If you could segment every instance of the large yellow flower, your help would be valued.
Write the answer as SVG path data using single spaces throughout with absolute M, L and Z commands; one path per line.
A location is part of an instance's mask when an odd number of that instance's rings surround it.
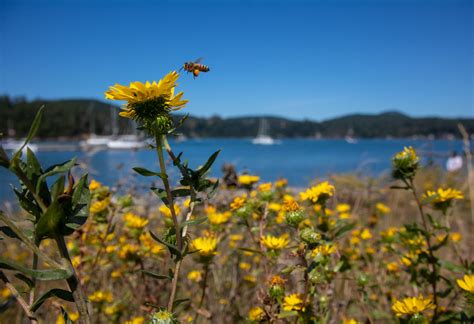
M 457 199 L 459 200 L 464 198 L 463 193 L 460 191 L 455 189 L 449 188 L 448 189 L 438 188 L 438 190 L 436 191 L 427 191 L 425 195 L 424 196 L 425 199 L 429 199 L 431 203 L 438 203 L 445 202 Z
M 125 214 L 123 218 L 125 222 L 125 226 L 127 227 L 136 229 L 140 229 L 147 225 L 149 221 L 147 219 L 139 217 L 139 216 L 134 214 L 130 212 L 129 212 Z
M 472 274 L 468 274 L 470 275 L 464 275 L 464 277 L 463 279 L 459 279 L 456 281 L 459 286 L 459 287 L 468 292 L 473 293 L 474 293 L 474 275 Z
M 176 96 L 174 92 L 179 75 L 176 71 L 172 71 L 163 78 L 157 82 L 156 81 L 143 83 L 138 81 L 131 82 L 129 86 L 125 86 L 118 84 L 111 86 L 109 90 L 105 92 L 105 98 L 112 100 L 122 100 L 127 102 L 124 106 L 120 115 L 128 118 L 140 120 L 148 120 L 153 119 L 161 115 L 167 114 L 172 111 L 178 110 L 184 107 L 188 101 L 182 100 L 183 92 L 179 92 Z
M 288 235 L 284 235 L 277 237 L 270 235 L 262 236 L 261 239 L 262 242 L 268 249 L 273 250 L 280 250 L 286 247 L 289 243 Z
M 398 317 L 406 315 L 412 315 L 424 312 L 426 310 L 435 308 L 435 306 L 430 298 L 424 298 L 421 294 L 417 297 L 407 297 L 400 301 L 399 300 L 395 300 L 392 306 L 392 309 Z
M 260 307 L 257 306 L 252 308 L 249 311 L 248 317 L 250 321 L 254 321 L 258 322 L 262 320 L 265 316 L 265 314 L 264 310 Z
M 246 186 L 252 185 L 260 180 L 260 177 L 255 175 L 253 175 L 243 174 L 238 177 L 238 180 L 239 184 Z
M 283 304 L 283 309 L 286 311 L 299 311 L 304 310 L 304 303 L 303 301 L 298 294 L 292 294 L 284 297 Z
M 309 200 L 313 202 L 314 203 L 323 203 L 330 197 L 334 194 L 335 190 L 334 186 L 333 186 L 326 181 L 323 182 L 313 187 L 308 189 L 304 192 L 300 192 L 300 198 L 303 200 Z
M 225 223 L 229 220 L 232 215 L 232 213 L 227 211 L 228 212 L 218 213 L 212 213 L 208 215 L 209 222 L 214 225 L 219 225 Z
M 198 237 L 191 242 L 191 247 L 192 245 L 193 249 L 198 250 L 199 255 L 207 257 L 214 256 L 216 253 L 217 243 L 217 239 L 214 237 Z

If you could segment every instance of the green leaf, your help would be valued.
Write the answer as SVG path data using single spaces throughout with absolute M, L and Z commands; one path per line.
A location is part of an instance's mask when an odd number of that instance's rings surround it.
M 70 160 L 50 167 L 40 176 L 36 185 L 36 190 L 38 193 L 42 184 L 45 180 L 48 177 L 61 173 L 65 173 L 69 171 L 76 163 L 76 157 L 75 157 Z
M 440 262 L 441 266 L 453 272 L 459 273 L 463 273 L 467 270 L 463 267 L 455 264 L 449 261 L 440 260 Z
M 157 176 L 163 179 L 167 179 L 167 175 L 163 173 L 154 172 L 144 168 L 138 167 L 133 167 L 133 170 L 143 176 L 149 177 L 150 176 Z
M 61 306 L 60 309 L 61 309 L 61 313 L 63 317 L 63 319 L 65 323 L 66 324 L 73 324 L 72 320 L 70 319 L 68 314 L 65 309 Z
M 37 132 L 41 123 L 42 116 L 43 114 L 44 106 L 45 105 L 41 106 L 36 115 L 33 121 L 28 134 L 24 142 L 20 148 L 15 152 L 12 159 L 15 163 L 15 164 L 18 163 L 22 153 L 22 151 L 26 145 L 30 142 Z
M 190 189 L 188 188 L 178 188 L 176 189 L 171 191 L 173 197 L 186 197 L 190 195 Z
M 198 168 L 197 173 L 198 171 L 199 176 L 201 176 L 205 174 L 210 168 L 215 161 L 217 157 L 221 150 L 219 150 L 217 151 L 211 155 L 207 161 L 202 167 Z
M 184 299 L 180 299 L 174 300 L 173 304 L 173 308 L 178 306 L 183 303 L 188 302 L 190 302 L 190 299 L 188 298 L 182 298 Z
M 43 215 L 41 215 L 36 227 L 35 236 L 36 240 L 41 240 L 48 237 L 53 237 L 55 233 L 57 233 L 59 229 L 59 226 L 64 216 L 63 210 L 59 202 L 56 200 L 51 204 Z
M 296 311 L 283 311 L 278 314 L 278 318 L 282 319 L 290 317 L 297 316 L 298 314 L 298 312 Z
M 54 201 L 58 199 L 59 195 L 62 195 L 60 194 L 64 193 L 65 177 L 63 174 L 62 176 L 58 177 L 58 178 L 52 186 L 51 189 L 51 200 Z
M 171 244 L 166 242 L 155 235 L 153 232 L 149 231 L 150 234 L 153 239 L 158 242 L 164 245 L 169 248 L 171 254 L 175 255 L 178 259 L 181 259 L 182 254 L 181 253 L 177 247 Z
M 150 189 L 160 198 L 165 205 L 169 207 L 169 201 L 167 197 L 167 193 L 164 189 L 160 188 L 151 187 Z
M 183 227 L 188 226 L 196 225 L 200 224 L 204 222 L 208 219 L 206 216 L 202 217 L 197 219 L 185 221 L 181 223 L 181 228 L 185 228 Z
M 7 237 L 14 238 L 20 240 L 21 240 L 20 238 L 10 227 L 6 226 L 0 226 L 0 232 L 4 233 Z
M 17 273 L 16 272 L 15 277 L 23 281 L 30 289 L 34 287 L 34 282 L 30 278 L 26 276 L 21 273 Z
M 42 281 L 60 280 L 69 278 L 72 274 L 72 271 L 69 269 L 51 269 L 35 270 L 25 267 L 14 262 L 0 257 L 0 269 L 15 270 L 21 272 L 21 273 Z
M 90 192 L 88 185 L 88 175 L 86 174 L 81 177 L 78 183 L 74 186 L 74 190 L 72 196 L 72 205 L 70 211 L 66 215 L 65 220 L 60 232 L 64 235 L 69 235 L 71 234 L 86 222 L 89 215 L 89 208 L 91 199 Z
M 40 297 L 30 306 L 30 310 L 34 312 L 48 299 L 52 297 L 56 297 L 66 301 L 73 302 L 75 301 L 71 292 L 66 290 L 55 288 L 53 288 L 44 294 Z
M 355 223 L 350 223 L 345 225 L 340 228 L 335 232 L 334 237 L 336 239 L 340 237 L 346 233 L 352 230 L 356 225 Z
M 146 275 L 157 279 L 164 280 L 162 279 L 171 280 L 173 279 L 167 275 L 162 275 L 155 272 L 150 271 L 146 270 L 140 270 Z

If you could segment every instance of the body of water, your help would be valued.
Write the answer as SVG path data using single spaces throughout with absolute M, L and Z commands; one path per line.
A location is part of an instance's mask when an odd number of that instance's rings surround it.
M 462 142 L 457 140 L 418 140 L 398 139 L 394 140 L 380 139 L 360 140 L 355 144 L 348 143 L 344 140 L 327 140 L 293 139 L 281 140 L 277 145 L 253 145 L 250 139 L 193 139 L 182 142 L 171 143 L 176 154 L 183 151 L 183 159 L 188 159 L 191 166 L 198 166 L 204 163 L 209 156 L 218 149 L 222 150 L 211 172 L 213 176 L 220 177 L 222 164 L 227 163 L 233 164 L 239 172 L 247 171 L 260 176 L 263 181 L 273 181 L 281 177 L 287 178 L 290 186 L 302 187 L 307 186 L 313 179 L 335 173 L 355 172 L 377 176 L 390 170 L 391 157 L 405 146 L 411 145 L 421 153 L 426 164 L 429 160 L 444 167 L 447 158 L 452 151 L 462 152 Z M 152 179 L 135 176 L 132 167 L 139 166 L 158 171 L 156 153 L 152 150 L 131 151 L 127 150 L 107 150 L 91 153 L 80 151 L 40 151 L 36 153 L 43 166 L 61 162 L 76 156 L 82 167 L 86 168 L 92 177 L 108 185 L 113 185 L 119 182 L 126 188 L 128 183 L 138 183 L 149 184 Z M 5 169 L 0 169 L 0 203 L 13 198 L 10 184 L 16 184 L 15 179 Z

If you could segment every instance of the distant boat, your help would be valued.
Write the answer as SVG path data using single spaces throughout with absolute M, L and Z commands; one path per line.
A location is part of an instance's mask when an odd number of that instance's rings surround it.
M 271 145 L 278 144 L 278 141 L 275 140 L 267 134 L 268 124 L 265 118 L 262 118 L 260 121 L 259 128 L 257 136 L 253 139 L 252 138 L 252 143 L 256 145 Z
M 25 140 L 25 139 L 16 140 L 14 139 L 8 139 L 1 142 L 1 146 L 7 151 L 17 151 L 23 144 Z M 37 152 L 39 148 L 37 144 L 28 143 L 23 149 L 24 150 L 21 151 L 26 152 L 27 148 L 34 152 Z
M 90 137 L 85 140 L 80 142 L 79 145 L 82 149 L 86 149 L 86 150 L 90 149 L 105 148 L 107 147 L 108 142 L 112 140 L 112 136 L 100 136 L 93 134 Z
M 345 141 L 350 144 L 355 144 L 359 141 L 354 137 L 354 132 L 352 127 L 350 127 L 347 132 L 346 136 L 345 137 Z
M 144 148 L 147 144 L 144 140 L 135 135 L 122 135 L 124 136 L 120 136 L 115 139 L 109 140 L 107 143 L 107 148 L 112 149 L 137 149 Z

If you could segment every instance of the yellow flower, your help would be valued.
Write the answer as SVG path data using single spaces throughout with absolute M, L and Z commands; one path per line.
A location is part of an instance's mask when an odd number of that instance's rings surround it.
M 241 234 L 233 234 L 229 236 L 230 240 L 233 241 L 239 241 L 243 240 L 244 236 Z
M 283 236 L 277 237 L 270 235 L 262 236 L 261 239 L 262 242 L 268 249 L 273 250 L 280 250 L 286 247 L 289 243 L 288 235 L 284 234 Z
M 260 307 L 257 306 L 250 309 L 249 312 L 248 317 L 250 321 L 254 321 L 258 322 L 262 320 L 265 316 L 265 314 L 264 310 Z
M 270 281 L 270 285 L 273 286 L 277 285 L 281 286 L 285 286 L 284 285 L 286 281 L 286 280 L 281 277 L 279 275 L 275 275 L 271 277 Z
M 198 250 L 198 253 L 202 256 L 208 257 L 213 256 L 216 254 L 217 243 L 217 239 L 215 237 L 209 236 L 211 237 L 199 237 L 195 239 L 191 242 L 191 247 L 192 245 L 193 249 Z
M 248 282 L 253 284 L 256 283 L 257 279 L 255 276 L 249 275 L 247 275 L 243 277 L 244 280 Z
M 312 252 L 312 257 L 316 257 L 319 254 L 323 256 L 326 256 L 331 255 L 331 254 L 336 252 L 337 248 L 335 244 L 328 243 L 330 244 L 325 244 L 317 246 Z
M 352 216 L 348 213 L 340 213 L 339 216 L 340 219 L 350 219 L 351 217 Z
M 399 267 L 397 263 L 395 262 L 390 262 L 392 263 L 388 263 L 387 266 L 386 265 L 388 271 L 393 272 L 397 272 L 399 271 Z
M 398 228 L 394 227 L 389 227 L 386 231 L 382 231 L 381 234 L 382 237 L 385 238 L 389 239 L 394 237 L 397 232 L 398 232 Z
M 141 324 L 145 323 L 145 318 L 140 316 L 138 317 L 133 318 L 130 320 L 125 322 L 124 324 Z
M 90 212 L 93 213 L 99 213 L 103 211 L 109 206 L 110 202 L 110 198 L 109 197 L 105 198 L 105 199 L 94 202 L 90 207 Z
M 113 315 L 117 313 L 119 311 L 119 307 L 117 305 L 113 305 L 111 306 L 107 306 L 104 310 L 105 314 L 109 315 Z
M 232 215 L 230 212 L 225 212 L 223 213 L 217 213 L 209 214 L 208 217 L 210 223 L 214 225 L 217 225 L 225 223 L 229 220 Z
M 170 218 L 172 217 L 171 210 L 164 204 L 159 207 L 159 210 L 165 217 Z M 181 210 L 178 204 L 174 203 L 174 210 L 177 216 L 178 215 L 179 215 L 181 211 Z
M 287 212 L 292 212 L 299 211 L 301 209 L 297 202 L 293 200 L 289 200 L 291 201 L 286 201 L 283 206 L 283 210 Z
M 234 211 L 243 207 L 246 201 L 246 197 L 242 196 L 243 197 L 235 197 L 233 201 L 230 205 L 231 210 Z
M 193 282 L 198 282 L 202 280 L 202 272 L 197 270 L 192 270 L 194 271 L 189 272 L 187 276 L 188 280 L 195 281 Z
M 74 256 L 71 261 L 72 264 L 74 268 L 77 268 L 81 263 L 81 257 L 79 256 Z
M 89 185 L 89 189 L 90 191 L 94 191 L 100 188 L 102 185 L 101 183 L 93 179 L 92 179 Z
M 450 234 L 450 236 L 451 240 L 455 243 L 459 242 L 462 238 L 462 237 L 461 233 L 458 232 L 454 232 Z
M 410 147 L 404 147 L 404 150 L 400 152 L 395 155 L 395 159 L 408 159 L 415 162 L 418 162 L 419 159 L 413 147 L 409 146 Z
M 368 240 L 372 238 L 372 235 L 369 229 L 365 229 L 361 232 L 360 237 L 364 240 Z
M 366 247 L 365 252 L 370 255 L 375 254 L 376 251 L 375 250 L 373 247 L 369 246 L 370 247 Z
M 472 274 L 468 274 L 470 275 L 464 275 L 464 278 L 462 279 L 457 279 L 457 281 L 456 281 L 459 287 L 468 292 L 473 293 L 474 293 L 474 275 Z
M 6 287 L 5 287 L 0 291 L 0 295 L 4 300 L 9 298 L 12 294 L 10 290 Z
M 142 233 L 139 238 L 143 245 L 142 245 L 145 251 L 146 252 L 150 252 L 153 254 L 158 254 L 162 253 L 165 249 L 162 244 L 157 244 L 151 237 L 151 236 L 148 231 L 147 233 Z
M 334 194 L 335 190 L 334 186 L 330 185 L 329 182 L 326 181 L 308 189 L 304 192 L 300 192 L 300 198 L 303 200 L 309 200 L 313 202 L 314 203 L 321 203 L 325 202 L 326 199 L 330 197 Z
M 139 250 L 140 249 L 138 245 L 126 243 L 120 247 L 120 249 L 118 253 L 119 258 L 124 259 L 125 259 L 136 254 Z
M 435 306 L 430 298 L 424 298 L 421 294 L 417 297 L 407 297 L 400 301 L 399 300 L 395 300 L 392 306 L 392 309 L 398 317 L 406 315 L 412 315 L 416 314 L 421 313 L 425 310 L 435 308 Z
M 245 174 L 238 176 L 238 180 L 239 184 L 244 185 L 251 185 L 259 181 L 260 180 L 259 176 Z
M 358 322 L 354 319 L 343 319 L 343 320 L 342 324 L 358 324 Z
M 275 212 L 279 212 L 282 208 L 283 207 L 279 204 L 274 202 L 270 202 L 268 205 L 268 209 Z
M 436 191 L 427 191 L 423 196 L 424 202 L 431 204 L 433 208 L 440 210 L 446 211 L 447 208 L 451 205 L 452 201 L 456 200 L 460 200 L 464 199 L 462 192 L 458 190 L 450 188 L 446 189 L 440 188 Z
M 246 262 L 242 262 L 239 264 L 239 268 L 243 270 L 249 270 L 251 268 L 251 264 L 250 264 Z
M 111 293 L 110 292 L 102 291 L 97 291 L 90 295 L 89 294 L 89 299 L 91 302 L 95 302 L 100 303 L 105 301 L 108 302 L 112 302 L 112 300 L 113 298 Z
M 340 213 L 345 213 L 349 212 L 351 207 L 350 206 L 349 204 L 338 204 L 336 207 L 336 211 Z
M 131 82 L 129 87 L 117 84 L 111 86 L 109 90 L 105 92 L 105 98 L 112 100 L 122 100 L 127 102 L 122 109 L 120 116 L 133 119 L 144 120 L 151 120 L 161 115 L 178 110 L 184 107 L 188 101 L 182 99 L 183 91 L 175 95 L 174 92 L 179 74 L 175 71 L 167 74 L 164 78 L 157 82 L 156 81 L 143 83 L 138 81 L 136 82 Z
M 115 279 L 116 279 L 122 276 L 122 272 L 119 270 L 114 270 L 113 272 L 112 270 L 111 277 Z
M 279 188 L 287 186 L 288 182 L 288 180 L 286 179 L 280 179 L 275 182 L 275 187 Z
M 378 202 L 375 206 L 376 210 L 382 214 L 386 214 L 390 213 L 391 209 L 387 206 L 385 204 Z
M 261 192 L 267 192 L 271 190 L 272 188 L 272 183 L 270 182 L 266 183 L 264 183 L 259 185 L 258 187 L 258 191 Z
M 130 212 L 129 212 L 125 214 L 123 218 L 125 222 L 125 226 L 131 228 L 137 229 L 141 229 L 148 224 L 149 221 L 146 219 L 140 217 Z
M 304 310 L 304 303 L 303 301 L 298 294 L 292 294 L 284 297 L 283 304 L 283 309 L 286 311 L 299 311 Z

